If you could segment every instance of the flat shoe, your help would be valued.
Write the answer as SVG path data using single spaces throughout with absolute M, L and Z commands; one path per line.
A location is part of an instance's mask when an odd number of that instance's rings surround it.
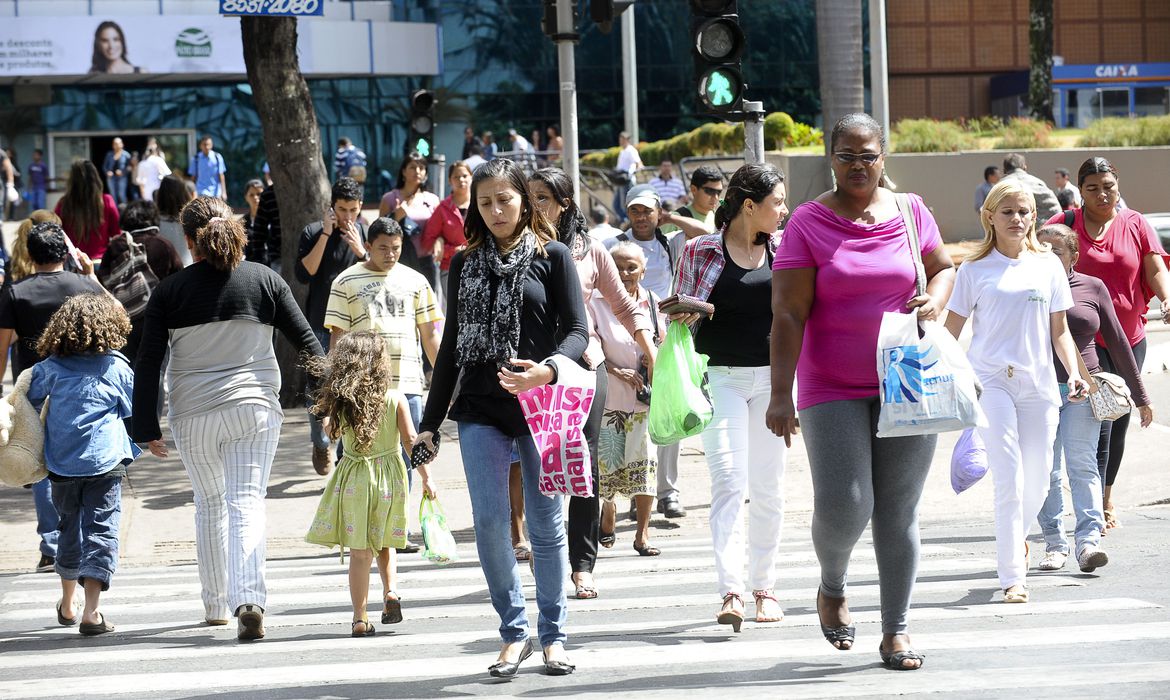
M 883 664 L 889 669 L 903 671 L 911 671 L 920 669 L 924 664 L 925 656 L 912 650 L 905 650 L 894 652 L 887 652 L 879 646 L 879 653 Z M 917 666 L 913 666 L 907 667 L 902 663 L 906 660 L 915 660 L 919 662 Z
M 99 623 L 88 623 L 82 622 L 79 626 L 79 631 L 81 635 L 92 636 L 114 631 L 115 627 L 107 622 L 103 615 L 99 613 Z
M 856 630 L 855 625 L 828 626 L 820 624 L 820 628 L 825 639 L 833 646 L 841 651 L 847 651 L 851 649 L 855 640 Z M 818 590 L 817 596 L 818 602 L 821 596 L 819 589 Z M 819 604 L 818 606 L 818 618 L 819 616 Z M 849 646 L 840 646 L 845 644 Z
M 643 544 L 642 546 L 635 542 L 633 546 L 640 556 L 659 556 L 661 553 L 660 549 L 655 547 Z
M 547 648 L 543 655 L 546 675 L 553 676 L 564 676 L 572 674 L 575 670 L 575 665 L 565 661 L 548 659 Z
M 513 551 L 516 561 L 521 562 L 530 561 L 532 558 L 532 553 L 530 547 L 527 545 L 518 545 L 513 548 Z
M 1010 587 L 1004 590 L 1004 597 L 1003 602 L 1012 604 L 1025 603 L 1029 602 L 1029 591 L 1023 586 L 1018 584 Z
M 534 648 L 531 637 L 527 638 L 519 656 L 516 662 L 498 661 L 489 667 L 489 675 L 496 678 L 513 678 L 517 673 L 520 665 L 533 654 Z
M 375 635 L 375 627 L 366 620 L 359 620 L 351 623 L 351 637 L 371 637 Z M 361 631 L 358 630 L 358 625 L 364 625 Z
M 70 626 L 77 625 L 79 621 L 79 616 L 76 615 L 72 618 L 65 618 L 62 611 L 62 605 L 63 601 L 59 601 L 56 606 L 57 620 L 60 625 L 65 626 Z M 73 610 L 76 611 L 75 605 Z
M 599 544 L 604 547 L 610 548 L 616 543 L 616 535 L 614 532 L 604 533 L 605 532 L 599 534 Z
M 384 606 L 381 619 L 382 624 L 397 624 L 403 621 L 401 602 L 398 598 L 386 598 L 384 601 Z

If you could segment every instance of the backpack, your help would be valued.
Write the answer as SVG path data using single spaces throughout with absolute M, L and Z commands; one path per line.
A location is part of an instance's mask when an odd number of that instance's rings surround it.
M 143 315 L 152 292 L 160 282 L 149 266 L 145 246 L 135 240 L 129 232 L 122 232 L 127 248 L 126 253 L 111 261 L 106 259 L 98 270 L 99 282 L 121 303 L 131 320 L 136 320 Z M 117 236 L 110 241 L 117 240 Z

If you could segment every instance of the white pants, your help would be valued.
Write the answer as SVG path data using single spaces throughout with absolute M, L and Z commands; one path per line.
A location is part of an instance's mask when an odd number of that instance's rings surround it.
M 981 377 L 984 388 L 980 402 L 988 420 L 988 426 L 979 430 L 986 447 L 989 467 L 994 483 L 995 525 L 999 581 L 1002 589 L 1024 583 L 1027 570 L 1025 552 L 1026 538 L 1047 496 L 1053 459 L 1053 446 L 1059 419 L 1059 406 L 1053 402 L 1048 388 L 1038 386 L 1033 378 L 1017 370 L 1011 378 L 1004 371 L 992 377 Z
M 749 571 L 748 582 L 751 590 L 772 589 L 775 579 L 775 561 L 778 550 L 783 516 L 782 484 L 786 453 L 785 442 L 766 429 L 765 416 L 770 398 L 770 367 L 714 367 L 709 367 L 709 381 L 714 413 L 712 421 L 701 435 L 711 476 L 711 505 L 710 520 L 720 595 L 732 592 L 745 595 L 743 513 L 746 496 L 751 500 L 748 522 Z
M 283 412 L 261 404 L 243 404 L 172 421 L 172 436 L 193 487 L 195 509 L 197 558 L 206 619 L 226 619 L 243 604 L 254 604 L 263 608 L 266 603 L 265 566 L 265 499 L 270 470 L 276 450 L 283 418 Z
M 681 443 L 676 443 L 657 447 L 657 458 L 658 462 L 657 475 L 657 500 L 678 499 L 679 495 L 677 486 L 678 478 L 678 465 Z

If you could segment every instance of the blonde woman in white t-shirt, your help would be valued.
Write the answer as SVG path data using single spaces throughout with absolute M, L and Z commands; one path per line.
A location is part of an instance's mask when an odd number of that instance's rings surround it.
M 979 214 L 986 237 L 977 251 L 959 268 L 945 326 L 957 339 L 968 318 L 973 317 L 973 337 L 968 355 L 984 390 L 980 400 L 989 424 L 978 430 L 987 448 L 988 461 L 994 484 L 995 523 L 999 581 L 1007 603 L 1026 603 L 1029 596 L 1025 581 L 1028 564 L 1026 538 L 1047 493 L 1061 400 L 1050 345 L 1068 372 L 1069 401 L 1084 401 L 1089 387 L 1080 375 L 1076 349 L 1064 313 L 1074 304 L 1063 265 L 1036 236 L 1036 208 L 1033 194 L 1017 181 L 1001 181 L 989 193 Z

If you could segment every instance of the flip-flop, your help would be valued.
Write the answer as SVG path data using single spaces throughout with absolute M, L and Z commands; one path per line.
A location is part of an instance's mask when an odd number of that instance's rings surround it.
M 63 601 L 59 601 L 56 606 L 57 620 L 60 625 L 65 626 L 73 626 L 78 624 L 80 616 L 76 615 L 72 618 L 65 618 L 62 611 L 62 605 Z M 77 607 L 73 606 L 75 613 Z
M 640 556 L 659 556 L 661 553 L 660 549 L 655 547 L 644 544 L 640 546 L 638 543 L 634 543 L 633 548 L 637 551 Z
M 403 621 L 401 601 L 396 598 L 386 598 L 384 601 L 384 606 L 381 618 L 382 624 L 397 624 Z
M 599 544 L 604 547 L 610 548 L 616 543 L 616 536 L 615 532 L 601 532 L 599 536 Z
M 107 622 L 103 615 L 99 613 L 100 623 L 90 623 L 80 622 L 79 629 L 80 634 L 88 636 L 92 636 L 114 631 L 115 627 L 111 624 Z

